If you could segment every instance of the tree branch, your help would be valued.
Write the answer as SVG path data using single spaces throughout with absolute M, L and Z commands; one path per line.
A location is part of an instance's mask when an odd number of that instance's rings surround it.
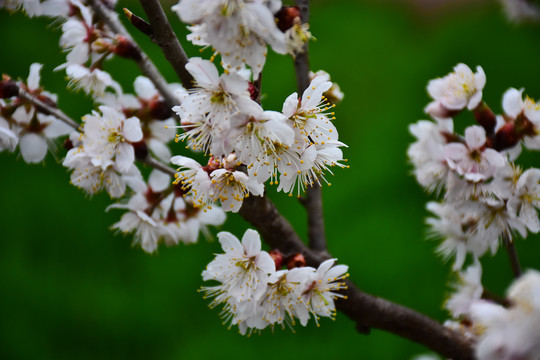
M 172 66 L 183 85 L 187 90 L 193 86 L 193 76 L 186 70 L 185 66 L 189 60 L 186 54 L 174 32 L 169 22 L 159 1 L 157 0 L 139 0 L 149 20 L 153 34 L 151 40 L 159 46 L 167 59 Z
M 515 246 L 514 242 L 506 235 L 504 235 L 504 243 L 510 262 L 511 267 L 515 278 L 517 278 L 521 276 L 522 275 L 522 271 L 518 255 Z
M 300 202 L 305 206 L 308 218 L 308 236 L 310 248 L 316 251 L 323 252 L 327 251 L 327 243 L 325 233 L 324 217 L 322 201 L 322 190 L 319 184 L 314 183 L 307 188 L 305 197 Z M 309 76 L 309 61 L 308 44 L 306 41 L 303 51 L 296 56 L 294 60 L 298 91 L 300 97 L 309 85 L 310 81 Z M 297 0 L 296 4 L 300 10 L 302 22 L 307 23 L 309 19 L 309 0 Z
M 65 123 L 70 126 L 77 131 L 83 131 L 80 124 L 76 122 L 67 115 L 60 110 L 51 106 L 36 98 L 36 97 L 25 91 L 19 87 L 18 96 L 22 99 L 26 100 L 33 104 L 43 113 L 54 116 Z M 176 171 L 172 168 L 154 158 L 150 154 L 140 161 L 140 162 L 165 173 L 174 176 Z
M 116 12 L 112 11 L 101 2 L 101 0 L 88 0 L 88 4 L 92 7 L 99 19 L 105 23 L 108 27 L 116 33 L 123 36 L 128 39 L 140 54 L 140 58 L 135 61 L 143 74 L 150 79 L 156 88 L 160 93 L 169 107 L 172 107 L 179 104 L 179 101 L 174 93 L 170 88 L 167 82 L 153 63 L 148 57 L 140 48 L 119 20 Z
M 51 115 L 57 118 L 63 122 L 70 126 L 75 130 L 80 131 L 80 124 L 75 121 L 68 116 L 60 110 L 52 107 L 19 87 L 18 93 L 18 97 L 27 101 L 33 104 L 43 113 Z
M 474 359 L 473 351 L 471 345 L 462 335 L 447 328 L 430 318 L 411 309 L 365 293 L 358 289 L 351 281 L 347 280 L 348 289 L 341 292 L 349 298 L 345 299 L 339 299 L 336 303 L 337 308 L 357 323 L 357 330 L 363 333 L 369 333 L 371 327 L 384 330 L 419 343 L 448 358 L 468 360 Z M 282 253 L 300 253 L 304 255 L 307 265 L 316 267 L 323 261 L 330 257 L 330 255 L 323 255 L 307 247 L 299 238 L 288 221 L 282 216 L 268 198 L 251 196 L 245 199 L 240 214 L 249 222 L 258 229 L 264 239 L 271 247 L 279 249 Z
M 176 171 L 172 168 L 162 163 L 156 159 L 149 155 L 144 159 L 139 161 L 145 164 L 172 176 L 176 175 Z

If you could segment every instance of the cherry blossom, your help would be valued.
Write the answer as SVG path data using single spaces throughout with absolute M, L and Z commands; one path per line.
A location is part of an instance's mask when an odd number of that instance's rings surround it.
M 486 77 L 482 68 L 478 66 L 475 73 L 465 64 L 460 63 L 454 67 L 455 71 L 442 78 L 435 79 L 430 81 L 427 88 L 429 95 L 435 100 L 426 107 L 425 111 L 431 115 L 440 118 L 445 118 L 449 112 L 455 111 L 459 111 L 465 108 L 471 110 L 475 108 L 480 104 L 482 97 L 482 91 L 486 81 Z

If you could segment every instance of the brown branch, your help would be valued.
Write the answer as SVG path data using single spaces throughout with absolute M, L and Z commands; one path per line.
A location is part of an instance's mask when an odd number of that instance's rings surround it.
M 140 57 L 135 61 L 143 74 L 150 79 L 156 88 L 163 97 L 168 106 L 172 108 L 174 106 L 179 104 L 179 101 L 165 79 L 161 74 L 157 68 L 144 52 L 140 48 L 119 20 L 117 14 L 106 6 L 105 6 L 101 0 L 88 0 L 88 5 L 90 5 L 95 12 L 98 18 L 110 28 L 114 32 L 123 36 L 130 41 L 135 48 L 140 53 Z
M 70 126 L 75 130 L 80 131 L 80 124 L 75 121 L 68 116 L 60 110 L 56 108 L 52 107 L 19 87 L 18 93 L 18 97 L 27 101 L 28 101 L 36 106 L 40 112 L 53 116 Z
M 515 278 L 517 278 L 521 276 L 522 275 L 522 271 L 517 252 L 515 247 L 515 243 L 506 235 L 504 235 L 504 237 L 503 241 L 509 258 L 511 267 Z
M 139 161 L 143 162 L 142 163 L 161 171 L 172 176 L 174 176 L 176 172 L 174 169 L 162 163 L 156 159 L 149 155 L 144 159 Z
M 22 99 L 28 101 L 36 106 L 40 112 L 50 115 L 54 116 L 65 123 L 70 126 L 75 130 L 82 132 L 83 130 L 80 125 L 60 110 L 49 105 L 42 101 L 37 98 L 19 87 L 18 96 Z M 174 176 L 176 171 L 172 168 L 154 158 L 150 154 L 143 159 L 139 161 L 142 163 L 159 170 L 167 174 Z
M 153 32 L 152 41 L 160 47 L 166 58 L 172 66 L 183 85 L 187 90 L 193 86 L 193 76 L 186 70 L 185 66 L 189 60 L 186 54 L 174 32 L 169 22 L 159 1 L 157 0 L 139 0 L 149 20 Z
M 310 248 L 316 251 L 325 252 L 327 248 L 325 232 L 324 217 L 322 201 L 322 190 L 319 184 L 315 183 L 307 188 L 305 197 L 300 202 L 305 206 L 308 218 L 308 236 Z M 309 85 L 310 81 L 309 76 L 309 61 L 308 44 L 306 41 L 303 51 L 295 56 L 294 65 L 296 74 L 298 91 L 300 97 Z M 307 23 L 309 19 L 309 0 L 297 0 L 296 4 L 300 10 L 302 23 Z
M 470 360 L 474 358 L 473 351 L 471 345 L 462 335 L 447 328 L 430 318 L 411 309 L 365 293 L 358 289 L 351 281 L 347 281 L 348 289 L 342 292 L 349 298 L 337 300 L 336 307 L 356 322 L 358 331 L 369 334 L 370 328 L 377 328 L 417 342 L 448 358 Z M 330 256 L 321 254 L 305 246 L 286 219 L 280 215 L 272 202 L 267 197 L 256 197 L 252 196 L 244 200 L 240 213 L 245 219 L 258 229 L 264 239 L 271 247 L 279 249 L 282 253 L 300 253 L 304 255 L 307 265 L 315 267 Z

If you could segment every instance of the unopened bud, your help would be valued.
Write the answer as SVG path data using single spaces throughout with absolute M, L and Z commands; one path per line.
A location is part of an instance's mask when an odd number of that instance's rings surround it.
M 260 92 L 258 88 L 251 82 L 249 82 L 248 85 L 248 90 L 250 94 L 250 96 L 253 101 L 257 101 L 259 98 Z
M 149 36 L 153 36 L 153 31 L 150 24 L 143 19 L 136 15 L 132 13 L 129 9 L 125 8 L 124 7 L 124 12 L 128 18 L 132 25 L 133 25 L 139 30 L 143 33 Z
M 18 96 L 19 88 L 15 81 L 8 79 L 10 80 L 6 80 L 0 81 L 0 98 L 10 98 L 14 96 Z
M 116 43 L 113 49 L 114 53 L 122 57 L 132 59 L 136 61 L 141 60 L 141 54 L 139 50 L 134 46 L 132 42 L 122 35 L 118 35 L 116 39 Z
M 289 270 L 298 267 L 303 267 L 307 264 L 303 255 L 299 253 L 298 253 L 289 257 L 287 263 L 287 267 Z
M 71 141 L 69 137 L 67 138 L 66 138 L 63 144 L 64 149 L 67 151 L 71 150 L 74 146 L 73 147 L 73 142 Z
M 520 140 L 520 136 L 516 133 L 514 123 L 510 122 L 504 125 L 495 135 L 493 143 L 493 148 L 498 151 L 500 151 L 511 148 L 517 144 Z
M 281 269 L 283 265 L 284 257 L 282 253 L 277 249 L 274 249 L 270 251 L 269 254 L 275 262 L 276 270 L 277 271 Z
M 452 110 L 448 109 L 439 102 L 435 101 L 434 101 L 430 103 L 429 103 L 424 110 L 425 112 L 435 118 L 441 118 L 441 119 L 454 117 L 455 116 L 461 112 L 461 110 Z
M 485 130 L 488 136 L 492 136 L 496 125 L 496 117 L 492 110 L 483 102 L 479 106 L 474 109 L 474 115 L 478 124 L 482 126 Z
M 136 143 L 132 143 L 132 145 L 134 149 L 136 159 L 141 161 L 145 159 L 148 155 L 149 153 L 148 148 L 144 140 Z
M 170 118 L 173 114 L 172 109 L 164 102 L 160 100 L 155 100 L 150 103 L 150 113 L 153 119 L 162 120 L 164 120 Z
M 295 6 L 283 6 L 275 15 L 278 21 L 277 24 L 278 28 L 283 32 L 284 32 L 291 28 L 294 24 L 299 22 L 301 19 L 301 13 L 299 8 Z

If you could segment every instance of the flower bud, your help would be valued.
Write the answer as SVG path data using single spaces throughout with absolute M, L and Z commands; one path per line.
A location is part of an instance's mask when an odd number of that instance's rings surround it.
M 164 120 L 170 118 L 173 114 L 172 109 L 164 102 L 160 100 L 156 100 L 151 102 L 149 106 L 150 108 L 150 113 L 153 119 L 162 120 Z
M 248 85 L 248 90 L 250 94 L 250 96 L 253 101 L 257 101 L 259 98 L 260 92 L 258 88 L 251 82 L 249 82 Z
M 74 147 L 72 142 L 69 137 L 67 138 L 66 138 L 63 144 L 64 149 L 67 151 L 71 150 Z
M 490 136 L 494 133 L 494 131 L 496 124 L 496 117 L 492 110 L 483 102 L 479 106 L 474 109 L 474 115 L 478 124 L 482 126 L 485 130 L 487 135 Z
M 307 264 L 303 255 L 299 253 L 298 253 L 289 257 L 287 263 L 287 267 L 289 270 L 298 267 L 303 267 Z
M 283 32 L 287 31 L 289 29 L 296 23 L 301 19 L 301 14 L 299 8 L 295 6 L 284 6 L 274 15 L 277 19 L 277 25 L 279 29 Z
M 132 25 L 133 25 L 138 29 L 145 34 L 149 36 L 153 36 L 153 31 L 150 24 L 138 16 L 132 13 L 129 9 L 125 8 L 124 7 L 124 12 L 128 18 Z
M 513 122 L 509 122 L 504 125 L 495 135 L 493 143 L 493 148 L 498 151 L 501 151 L 512 147 L 516 145 L 520 141 L 521 137 L 517 134 L 515 130 L 515 126 Z
M 139 50 L 134 46 L 132 42 L 123 36 L 118 35 L 116 39 L 116 43 L 113 49 L 114 53 L 122 57 L 128 58 L 137 61 L 141 60 L 141 54 Z
M 143 140 L 136 143 L 132 143 L 133 149 L 134 147 L 135 156 L 137 160 L 145 160 L 149 153 L 148 148 L 144 140 Z
M 270 251 L 269 254 L 271 256 L 275 263 L 276 269 L 276 271 L 280 270 L 282 268 L 284 260 L 284 257 L 282 253 L 277 249 L 274 249 Z
M 6 80 L 0 81 L 0 98 L 9 98 L 14 96 L 18 96 L 19 88 L 15 81 L 8 79 L 10 80 Z

